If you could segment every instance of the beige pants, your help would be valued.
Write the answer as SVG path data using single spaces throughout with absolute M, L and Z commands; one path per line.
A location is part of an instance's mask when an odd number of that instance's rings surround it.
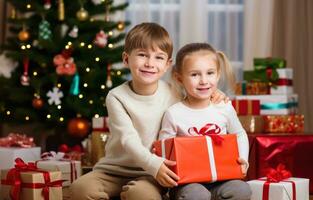
M 145 176 L 134 179 L 134 178 L 123 177 L 121 176 L 108 175 L 101 171 L 92 171 L 82 176 L 72 183 L 70 187 L 70 194 L 72 200 L 107 200 L 111 197 L 116 197 L 120 196 L 122 200 L 162 200 L 162 193 L 164 190 L 156 181 L 153 177 L 149 176 Z

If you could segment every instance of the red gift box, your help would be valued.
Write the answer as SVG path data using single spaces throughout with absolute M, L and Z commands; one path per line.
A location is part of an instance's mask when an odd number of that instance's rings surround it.
M 180 177 L 178 184 L 182 184 L 196 182 L 212 182 L 219 180 L 239 179 L 243 178 L 240 165 L 238 164 L 237 160 L 239 156 L 237 142 L 237 136 L 233 134 L 229 134 L 225 135 L 216 135 L 212 136 L 212 140 L 210 136 L 200 136 L 180 137 L 172 138 L 155 142 L 154 145 L 157 155 L 165 157 L 170 160 L 176 161 L 176 165 L 170 169 Z M 221 143 L 215 142 L 214 137 L 221 137 L 222 139 Z
M 287 169 L 291 171 L 292 175 L 295 177 L 306 178 L 310 179 L 310 193 L 313 194 L 313 150 L 313 135 L 303 134 L 302 135 L 298 134 L 297 135 L 291 134 L 280 134 L 276 135 L 249 135 L 250 149 L 250 154 L 249 163 L 250 165 L 247 178 L 250 180 L 255 179 L 266 176 L 267 173 L 270 168 L 274 168 L 281 163 L 285 165 Z
M 236 111 L 238 115 L 260 115 L 260 100 L 232 100 L 232 104 Z

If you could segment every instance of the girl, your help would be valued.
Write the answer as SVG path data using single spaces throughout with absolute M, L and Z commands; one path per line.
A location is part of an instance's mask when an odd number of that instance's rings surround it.
M 179 136 L 192 136 L 197 135 L 197 131 L 206 126 L 207 129 L 213 128 L 220 131 L 221 134 L 233 133 L 237 135 L 239 154 L 238 162 L 241 164 L 242 172 L 245 176 L 248 168 L 248 139 L 245 131 L 241 125 L 235 111 L 230 102 L 226 103 L 212 104 L 210 101 L 211 95 L 217 90 L 217 86 L 222 73 L 223 73 L 230 86 L 234 86 L 234 78 L 231 67 L 225 55 L 221 52 L 217 51 L 208 44 L 204 43 L 192 43 L 185 46 L 178 51 L 176 58 L 176 64 L 173 69 L 172 74 L 174 79 L 184 90 L 185 96 L 181 102 L 179 102 L 168 108 L 163 119 L 159 139 L 164 139 Z M 246 200 L 250 199 L 251 192 L 248 184 L 240 180 L 231 180 L 227 181 L 204 184 L 205 183 L 193 183 L 180 186 L 170 190 L 171 199 L 178 200 L 188 199 L 189 200 L 208 200 L 212 199 L 221 200 Z M 208 128 L 208 124 L 213 125 Z

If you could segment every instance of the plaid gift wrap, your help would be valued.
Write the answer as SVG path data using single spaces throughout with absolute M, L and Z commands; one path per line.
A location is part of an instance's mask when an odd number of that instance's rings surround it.
M 55 171 L 54 172 L 46 171 L 37 168 L 34 163 L 25 164 L 19 157 L 14 161 L 16 162 L 15 167 L 9 170 L 1 170 L 1 185 L 2 183 L 1 191 L 1 195 L 4 200 L 62 200 L 62 187 L 61 172 Z
M 240 166 L 237 161 L 239 157 L 237 142 L 237 136 L 234 134 L 229 134 L 225 135 L 198 136 L 180 137 L 172 138 L 155 142 L 154 146 L 156 150 L 156 154 L 170 160 L 176 161 L 176 165 L 172 169 L 180 178 L 177 184 L 183 184 L 197 182 L 213 182 L 221 180 L 238 179 L 244 178 Z M 221 143 L 215 140 L 217 137 L 222 139 Z

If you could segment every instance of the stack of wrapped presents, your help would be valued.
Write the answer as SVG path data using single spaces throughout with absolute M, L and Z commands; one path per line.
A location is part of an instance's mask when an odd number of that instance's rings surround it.
M 41 154 L 41 148 L 36 146 L 32 138 L 28 137 L 25 135 L 12 133 L 6 137 L 0 138 L 0 168 L 1 178 L 0 195 L 1 199 L 40 200 L 60 200 L 70 198 L 63 195 L 63 191 L 68 190 L 68 186 L 81 175 L 81 160 L 72 160 L 73 157 L 69 156 L 65 153 L 61 152 L 56 153 L 54 152 L 46 152 Z
M 304 116 L 299 113 L 298 108 L 298 100 L 299 96 L 294 92 L 293 85 L 293 69 L 286 66 L 286 61 L 281 58 L 254 58 L 254 70 L 244 72 L 244 81 L 237 84 L 236 95 L 232 101 L 233 106 L 236 110 L 242 124 L 249 136 L 250 148 L 249 162 L 250 166 L 247 177 L 253 193 L 252 200 L 277 199 L 309 199 L 309 192 L 313 194 L 313 173 L 311 169 L 313 168 L 313 159 L 310 153 L 313 153 L 313 136 L 309 134 L 304 134 Z M 274 168 L 279 175 L 279 170 L 275 167 L 284 165 L 290 172 L 292 176 L 273 181 L 273 179 L 269 178 L 269 174 Z M 312 181 L 309 187 L 309 180 Z
M 286 62 L 284 59 L 276 58 L 254 58 L 254 70 L 244 72 L 244 81 L 237 84 L 236 95 L 233 104 L 242 123 L 247 132 L 252 133 L 302 133 L 304 130 L 304 116 L 298 113 L 298 95 L 294 92 L 292 83 L 293 79 L 293 68 L 286 68 Z

